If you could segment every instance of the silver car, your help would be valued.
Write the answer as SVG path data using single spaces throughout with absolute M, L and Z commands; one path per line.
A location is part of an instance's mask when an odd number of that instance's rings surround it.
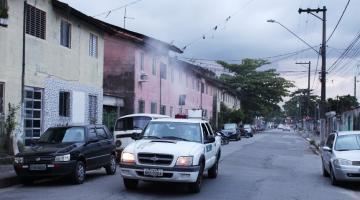
M 329 135 L 325 144 L 322 148 L 321 156 L 322 160 L 323 176 L 327 177 L 330 176 L 332 185 L 337 185 L 341 181 L 360 181 L 360 131 L 345 131 L 334 133 Z

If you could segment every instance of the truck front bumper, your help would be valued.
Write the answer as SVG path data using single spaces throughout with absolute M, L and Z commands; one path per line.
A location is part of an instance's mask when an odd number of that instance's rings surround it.
M 162 167 L 152 166 L 134 165 L 120 164 L 120 171 L 123 178 L 132 179 L 142 180 L 147 181 L 173 182 L 196 182 L 199 172 L 200 167 L 198 166 L 180 167 Z M 147 169 L 159 169 L 163 170 L 163 176 L 148 176 L 144 175 L 144 170 Z

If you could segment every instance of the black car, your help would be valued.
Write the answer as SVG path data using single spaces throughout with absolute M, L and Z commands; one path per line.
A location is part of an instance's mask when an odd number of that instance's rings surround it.
M 237 140 L 235 141 L 241 140 L 240 130 L 238 128 L 236 123 L 228 123 L 224 124 L 224 129 L 221 130 L 222 134 L 230 140 Z
M 74 183 L 79 184 L 83 183 L 86 175 L 86 171 L 98 169 L 104 167 L 107 174 L 112 175 L 116 173 L 116 154 L 114 140 L 112 135 L 106 127 L 102 125 L 86 125 L 84 126 L 77 126 L 55 127 L 47 129 L 33 145 L 15 156 L 14 168 L 19 178 L 26 184 L 31 184 L 35 179 L 43 177 L 64 176 L 70 177 Z

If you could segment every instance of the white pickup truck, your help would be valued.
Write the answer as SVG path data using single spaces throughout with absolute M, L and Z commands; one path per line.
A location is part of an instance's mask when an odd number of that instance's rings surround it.
M 126 188 L 133 189 L 137 187 L 139 180 L 149 181 L 180 182 L 187 183 L 191 192 L 200 192 L 203 174 L 207 170 L 209 178 L 216 178 L 218 173 L 218 165 L 221 154 L 221 138 L 215 135 L 208 122 L 202 120 L 188 119 L 168 119 L 159 119 L 153 120 L 149 123 L 136 142 L 130 144 L 122 152 L 120 164 L 120 171 Z

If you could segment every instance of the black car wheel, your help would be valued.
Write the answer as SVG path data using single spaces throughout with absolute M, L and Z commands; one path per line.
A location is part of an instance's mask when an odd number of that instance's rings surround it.
M 86 171 L 84 163 L 81 161 L 77 161 L 76 166 L 74 172 L 72 176 L 73 182 L 76 184 L 82 184 L 84 182 L 86 174 Z
M 123 181 L 124 184 L 126 189 L 133 190 L 137 188 L 139 181 L 134 179 L 128 179 L 124 178 Z
M 106 166 L 105 167 L 106 173 L 109 175 L 114 175 L 116 172 L 116 167 L 117 169 L 116 163 L 116 159 L 114 155 L 111 155 L 110 157 L 110 161 L 108 165 Z
M 189 189 L 191 193 L 198 193 L 200 192 L 203 178 L 204 165 L 203 161 L 200 165 L 200 168 L 198 176 L 196 182 L 192 183 L 189 184 Z

